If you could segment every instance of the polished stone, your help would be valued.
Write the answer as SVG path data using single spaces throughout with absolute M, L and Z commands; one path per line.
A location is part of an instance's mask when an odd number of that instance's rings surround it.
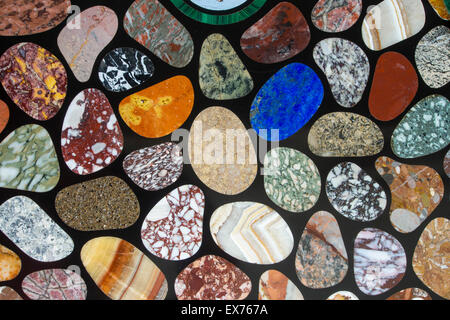
M 392 295 L 388 298 L 385 300 L 432 300 L 431 296 L 425 291 L 421 289 L 417 288 L 407 288 L 409 289 L 404 289 Z
M 347 291 L 338 291 L 328 297 L 326 300 L 359 300 L 357 296 L 351 292 Z
M 258 300 L 304 300 L 303 296 L 300 291 L 293 282 L 282 273 L 276 270 L 272 269 L 264 272 L 261 276 L 259 280 Z
M 329 0 L 319 0 L 311 11 L 311 20 L 316 27 L 322 31 L 327 32 L 341 32 L 347 30 L 355 24 L 361 15 L 362 7 L 362 0 L 345 0 L 341 1 Z
M 13 279 L 17 277 L 21 270 L 22 266 L 21 260 L 17 254 L 11 250 L 4 246 L 0 244 L 0 281 L 8 281 Z
M 23 300 L 21 296 L 13 289 L 9 287 L 5 286 L 0 286 L 0 301 L 15 300 Z
M 445 2 L 447 1 L 448 3 L 448 0 L 427 0 L 439 16 L 441 18 L 445 20 L 450 20 L 450 9 L 447 8 Z
M 5 128 L 6 127 L 10 117 L 10 114 L 9 109 L 7 105 L 4 101 L 0 100 L 0 135 Z
M 443 166 L 444 166 L 444 170 L 448 177 L 450 178 L 450 150 L 448 150 L 445 156 Z

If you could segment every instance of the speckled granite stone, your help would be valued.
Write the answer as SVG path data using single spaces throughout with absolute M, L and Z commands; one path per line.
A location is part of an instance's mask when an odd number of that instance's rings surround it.
M 450 150 L 448 150 L 445 156 L 443 166 L 444 166 L 444 170 L 448 177 L 450 178 Z
M 319 29 L 325 32 L 341 32 L 347 30 L 355 24 L 361 15 L 362 7 L 362 0 L 319 0 L 311 11 L 311 19 L 314 25 Z
M 303 296 L 300 291 L 293 282 L 282 273 L 276 270 L 272 269 L 264 272 L 259 279 L 258 300 L 304 300 Z
M 404 289 L 392 295 L 388 298 L 385 300 L 432 300 L 431 296 L 425 291 L 421 289 L 417 288 L 407 288 L 409 289 Z
M 126 228 L 135 223 L 140 213 L 140 208 L 138 200 L 136 196 L 131 189 L 122 179 L 112 176 L 107 176 L 84 182 L 67 187 L 61 190 L 57 195 L 55 201 L 55 208 L 61 220 L 72 228 L 82 231 L 92 231 L 118 229 Z
M 6 127 L 10 117 L 10 114 L 9 109 L 7 105 L 4 101 L 0 100 L 0 135 L 5 128 Z
M 427 0 L 439 16 L 441 18 L 445 20 L 450 20 L 450 9 L 447 9 L 445 2 L 447 1 L 448 3 L 448 0 Z
M 13 279 L 17 277 L 21 270 L 22 266 L 21 260 L 17 254 L 11 250 L 4 246 L 0 244 L 0 281 L 8 281 Z
M 0 286 L 0 301 L 2 300 L 6 301 L 7 300 L 23 300 L 21 296 L 13 289 L 9 287 L 5 286 Z
M 351 292 L 347 291 L 338 291 L 328 297 L 326 300 L 359 300 L 357 296 Z

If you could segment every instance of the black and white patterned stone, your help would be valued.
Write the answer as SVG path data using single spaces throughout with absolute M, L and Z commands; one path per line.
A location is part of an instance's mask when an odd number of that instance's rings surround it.
M 371 221 L 380 216 L 386 208 L 387 202 L 386 194 L 380 185 L 362 169 L 357 165 L 351 162 L 343 162 L 334 167 L 329 173 L 326 180 L 326 193 L 329 200 L 335 210 L 344 216 L 352 220 L 364 222 Z
M 154 66 L 150 58 L 143 53 L 133 48 L 123 47 L 125 48 L 117 48 L 107 53 L 100 63 L 98 75 L 101 83 L 107 90 L 115 92 L 121 92 L 129 90 L 138 86 L 150 79 L 154 72 Z

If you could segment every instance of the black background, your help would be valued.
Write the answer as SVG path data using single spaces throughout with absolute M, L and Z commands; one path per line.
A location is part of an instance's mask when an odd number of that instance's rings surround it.
M 80 7 L 82 11 L 95 5 L 104 5 L 114 10 L 119 18 L 119 28 L 115 37 L 97 58 L 90 80 L 85 83 L 77 82 L 57 46 L 57 37 L 66 22 L 45 33 L 19 37 L 0 37 L 1 53 L 18 42 L 33 42 L 47 49 L 59 58 L 66 68 L 68 76 L 68 92 L 62 109 L 53 119 L 43 122 L 34 120 L 15 106 L 4 90 L 0 90 L 0 98 L 8 104 L 11 114 L 10 120 L 6 128 L 0 135 L 2 141 L 11 131 L 24 124 L 37 123 L 45 127 L 50 133 L 56 149 L 61 169 L 61 178 L 56 188 L 50 192 L 42 194 L 4 189 L 0 189 L 0 204 L 16 195 L 26 195 L 38 203 L 74 240 L 75 246 L 73 253 L 61 261 L 50 263 L 40 263 L 27 256 L 0 232 L 0 243 L 16 252 L 22 260 L 22 270 L 17 278 L 0 284 L 12 287 L 25 298 L 21 285 L 23 278 L 34 271 L 51 268 L 65 268 L 72 264 L 80 267 L 82 276 L 88 287 L 88 299 L 107 299 L 84 269 L 80 259 L 80 250 L 87 241 L 95 237 L 108 235 L 125 239 L 143 251 L 165 273 L 168 283 L 167 299 L 176 299 L 173 286 L 176 277 L 188 264 L 204 255 L 213 254 L 226 258 L 245 272 L 252 280 L 252 290 L 247 299 L 257 299 L 259 277 L 265 270 L 276 269 L 287 275 L 301 291 L 305 299 L 325 299 L 334 292 L 341 290 L 351 291 L 361 299 L 385 299 L 399 290 L 412 287 L 419 287 L 430 293 L 433 299 L 441 299 L 419 280 L 412 269 L 412 258 L 415 246 L 424 228 L 434 217 L 449 216 L 449 180 L 443 169 L 443 159 L 448 148 L 428 156 L 415 159 L 399 159 L 393 155 L 390 145 L 390 140 L 393 130 L 406 112 L 392 121 L 382 123 L 370 116 L 368 109 L 368 98 L 374 70 L 378 57 L 385 51 L 396 51 L 405 55 L 415 67 L 414 52 L 419 39 L 435 26 L 446 24 L 434 11 L 427 1 L 422 0 L 426 13 L 426 24 L 418 34 L 382 51 L 376 52 L 369 50 L 362 41 L 361 26 L 367 7 L 381 1 L 364 0 L 362 14 L 357 23 L 348 30 L 340 33 L 325 33 L 316 28 L 311 22 L 310 13 L 316 2 L 300 0 L 290 1 L 300 9 L 309 24 L 312 38 L 307 48 L 295 57 L 280 63 L 265 65 L 250 60 L 240 49 L 239 42 L 242 33 L 281 1 L 268 0 L 256 14 L 237 24 L 218 26 L 201 24 L 184 15 L 167 0 L 160 1 L 189 31 L 194 39 L 195 47 L 194 57 L 188 66 L 180 69 L 174 68 L 163 62 L 127 35 L 123 27 L 123 16 L 133 0 L 71 1 Z M 312 209 L 302 213 L 292 213 L 284 211 L 269 200 L 264 190 L 263 176 L 259 175 L 249 189 L 236 196 L 221 195 L 206 187 L 195 175 L 190 165 L 185 165 L 181 178 L 174 184 L 160 191 L 150 192 L 142 190 L 127 177 L 122 168 L 122 162 L 125 156 L 137 149 L 169 141 L 171 136 L 155 139 L 148 139 L 137 135 L 123 122 L 118 113 L 118 106 L 121 100 L 128 95 L 176 75 L 182 74 L 190 78 L 194 87 L 195 99 L 193 111 L 181 128 L 189 129 L 200 111 L 210 106 L 224 106 L 237 114 L 247 128 L 251 128 L 249 120 L 249 112 L 252 101 L 258 90 L 275 72 L 291 62 L 301 62 L 311 67 L 319 76 L 325 88 L 324 99 L 317 113 L 302 129 L 287 139 L 280 142 L 280 146 L 295 148 L 309 156 L 319 168 L 322 181 L 322 190 L 319 201 Z M 444 199 L 430 216 L 413 232 L 406 234 L 399 233 L 391 225 L 387 208 L 384 214 L 374 221 L 365 223 L 352 221 L 337 213 L 328 202 L 323 186 L 328 172 L 337 164 L 344 161 L 353 161 L 365 170 L 388 191 L 388 186 L 377 173 L 374 166 L 375 161 L 379 155 L 385 155 L 404 163 L 426 165 L 435 168 L 443 179 L 445 188 Z M 69 170 L 62 159 L 60 144 L 61 127 L 68 105 L 79 92 L 87 88 L 99 88 L 106 94 L 118 118 L 125 139 L 124 148 L 119 158 L 107 168 L 87 176 L 79 176 Z M 266 204 L 279 212 L 289 225 L 294 235 L 294 249 L 285 261 L 272 265 L 259 265 L 242 262 L 230 256 L 216 246 L 209 231 L 209 219 L 214 210 L 222 205 L 234 201 L 254 201 Z M 149 211 L 159 200 L 176 187 L 189 183 L 197 185 L 204 191 L 206 200 L 203 241 L 201 248 L 193 257 L 179 262 L 160 259 L 150 254 L 145 248 L 140 238 L 140 231 L 143 220 Z M 108 175 L 115 175 L 125 180 L 137 195 L 141 206 L 141 215 L 134 225 L 126 229 L 94 232 L 83 232 L 71 229 L 62 222 L 55 211 L 54 202 L 57 193 L 66 186 Z M 349 258 L 348 272 L 344 280 L 337 285 L 326 289 L 310 289 L 303 286 L 296 276 L 294 260 L 299 239 L 309 218 L 318 210 L 325 210 L 335 215 L 341 229 Z M 360 158 L 323 158 L 310 153 L 307 142 L 307 135 L 312 124 L 320 117 L 334 111 L 345 111 L 354 112 L 368 117 L 380 126 L 384 135 L 385 143 L 382 152 L 375 156 Z M 379 228 L 395 236 L 404 247 L 407 255 L 407 268 L 405 276 L 397 286 L 385 293 L 377 296 L 369 296 L 362 293 L 355 283 L 353 271 L 353 242 L 358 232 L 365 227 Z M 371 73 L 362 99 L 355 108 L 345 109 L 336 103 L 331 93 L 327 80 L 312 58 L 312 50 L 316 43 L 328 37 L 339 37 L 353 41 L 365 51 L 369 59 Z M 198 82 L 198 70 L 200 47 L 206 37 L 215 32 L 225 35 L 248 69 L 254 80 L 254 90 L 247 96 L 240 99 L 225 101 L 210 100 L 201 93 Z M 155 66 L 155 74 L 149 81 L 139 87 L 124 93 L 113 93 L 105 90 L 99 81 L 97 74 L 99 63 L 106 53 L 117 47 L 134 47 L 149 55 Z M 423 98 L 435 92 L 448 96 L 449 84 L 439 89 L 430 89 L 419 76 L 419 90 L 409 108 Z M 390 205 L 390 193 L 388 193 L 388 209 Z

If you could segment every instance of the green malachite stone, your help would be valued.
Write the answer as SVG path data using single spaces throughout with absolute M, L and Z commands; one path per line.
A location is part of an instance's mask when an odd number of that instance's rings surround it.
M 46 129 L 39 125 L 29 124 L 18 128 L 8 135 L 0 144 L 0 187 L 21 190 L 39 192 L 46 192 L 51 190 L 57 185 L 60 175 L 60 168 L 54 146 L 50 136 Z
M 449 12 L 450 14 L 450 0 L 444 0 L 444 2 L 448 13 Z

